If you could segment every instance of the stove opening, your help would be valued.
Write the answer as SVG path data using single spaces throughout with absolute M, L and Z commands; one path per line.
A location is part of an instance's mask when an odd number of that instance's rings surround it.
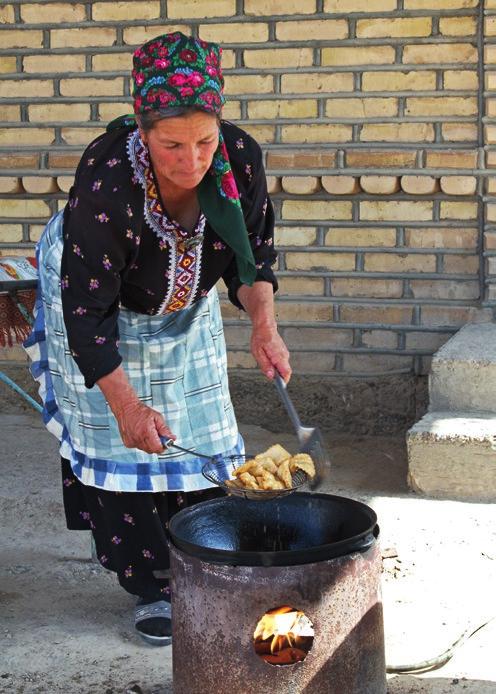
M 283 605 L 266 612 L 259 621 L 255 629 L 253 637 L 254 649 L 258 656 L 271 665 L 292 665 L 305 659 L 313 644 L 314 632 L 312 623 L 304 613 L 291 606 Z

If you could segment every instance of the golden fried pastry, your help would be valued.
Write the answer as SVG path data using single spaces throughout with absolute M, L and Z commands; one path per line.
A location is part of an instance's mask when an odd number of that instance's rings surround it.
M 277 476 L 283 483 L 285 488 L 289 489 L 293 486 L 289 464 L 290 464 L 290 458 L 281 463 L 278 467 L 277 472 Z
M 240 466 L 236 468 L 233 472 L 235 476 L 239 477 L 242 473 L 251 471 L 252 467 L 258 465 L 258 461 L 254 459 L 250 459 Z
M 262 475 L 256 479 L 259 481 L 260 488 L 266 490 L 283 489 L 284 487 L 280 480 L 277 479 L 272 473 L 267 470 L 264 470 Z
M 277 466 L 286 459 L 291 457 L 291 454 L 287 451 L 279 444 L 275 444 L 268 449 L 264 452 L 255 456 L 256 461 L 263 458 L 270 458 Z
M 261 459 L 257 459 L 258 466 L 263 469 L 265 469 L 272 473 L 272 474 L 276 474 L 277 472 L 278 467 L 274 461 L 270 458 L 259 458 Z
M 250 489 L 259 489 L 259 486 L 255 477 L 248 472 L 244 472 L 239 475 L 239 478 L 243 484 L 244 487 Z
M 224 481 L 224 483 L 227 487 L 234 488 L 244 488 L 243 484 L 240 480 L 236 479 L 234 480 L 228 479 Z
M 314 464 L 312 458 L 307 454 L 303 453 L 299 453 L 294 456 L 292 456 L 289 462 L 289 466 L 291 473 L 295 473 L 297 469 L 303 470 L 309 477 L 313 478 L 316 473 Z

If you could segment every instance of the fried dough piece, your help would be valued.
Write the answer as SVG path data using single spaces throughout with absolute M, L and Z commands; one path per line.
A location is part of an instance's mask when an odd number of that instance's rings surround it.
M 280 489 L 284 488 L 282 484 L 272 473 L 267 470 L 264 470 L 262 475 L 258 478 L 261 489 L 268 490 Z
M 277 472 L 278 467 L 274 461 L 270 458 L 259 458 L 261 459 L 257 459 L 258 465 L 260 468 L 265 469 L 272 473 L 272 474 L 276 474 Z
M 286 459 L 291 457 L 291 454 L 287 451 L 279 444 L 275 444 L 268 449 L 264 452 L 255 456 L 255 460 L 259 460 L 263 458 L 270 458 L 277 466 Z
M 303 470 L 310 478 L 314 477 L 316 473 L 314 464 L 312 458 L 307 454 L 303 453 L 299 453 L 291 457 L 289 464 L 290 471 L 294 474 L 298 468 L 299 469 Z
M 285 488 L 289 489 L 293 486 L 290 469 L 289 464 L 290 466 L 290 459 L 287 459 L 280 464 L 277 470 L 277 475 L 279 479 L 283 482 Z
M 259 464 L 258 463 L 255 459 L 250 459 L 240 466 L 236 468 L 233 472 L 233 474 L 237 477 L 239 477 L 242 473 L 246 472 L 250 472 L 253 467 Z
M 244 488 L 244 487 L 241 481 L 237 479 L 233 480 L 232 479 L 228 479 L 224 481 L 225 486 L 226 486 L 230 488 Z
M 239 475 L 239 478 L 243 484 L 244 487 L 250 489 L 258 489 L 260 488 L 255 477 L 248 472 L 244 472 Z

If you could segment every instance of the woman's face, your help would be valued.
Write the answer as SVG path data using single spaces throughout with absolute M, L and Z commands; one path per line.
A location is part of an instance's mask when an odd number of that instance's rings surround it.
M 161 182 L 172 183 L 175 187 L 185 190 L 194 189 L 200 182 L 209 168 L 218 145 L 219 131 L 216 115 L 198 111 L 186 116 L 168 118 L 157 121 L 152 129 L 145 134 L 141 130 L 141 137 L 148 147 L 155 171 Z

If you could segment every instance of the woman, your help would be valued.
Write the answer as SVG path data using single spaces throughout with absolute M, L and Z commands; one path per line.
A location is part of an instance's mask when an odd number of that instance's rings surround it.
M 138 597 L 134 625 L 147 642 L 162 646 L 170 642 L 171 617 L 168 581 L 156 575 L 170 566 L 163 526 L 180 507 L 218 495 L 201 474 L 202 458 L 164 445 L 163 440 L 176 440 L 181 447 L 222 458 L 244 452 L 228 391 L 225 346 L 215 283 L 223 278 L 231 302 L 248 313 L 252 326 L 251 350 L 263 373 L 270 379 L 276 370 L 288 381 L 291 372 L 286 347 L 277 332 L 272 298 L 277 285 L 272 269 L 276 256 L 273 246 L 273 210 L 268 196 L 259 146 L 243 130 L 219 119 L 224 99 L 219 47 L 177 32 L 155 38 L 134 52 L 133 82 L 134 116 L 117 119 L 83 153 L 65 210 L 50 220 L 38 246 L 39 288 L 34 329 L 25 346 L 33 361 L 32 374 L 39 380 L 47 428 L 60 438 L 65 509 L 68 529 L 91 529 L 101 565 L 116 572 L 122 588 Z

